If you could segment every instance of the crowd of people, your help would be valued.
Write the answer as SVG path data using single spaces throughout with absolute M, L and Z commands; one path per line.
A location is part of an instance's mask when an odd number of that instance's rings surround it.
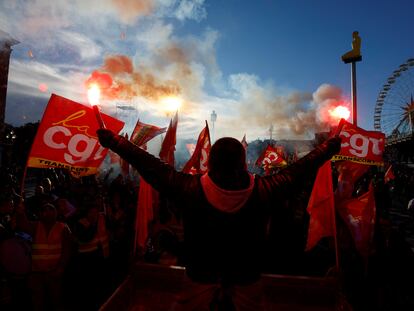
M 127 178 L 110 170 L 99 175 L 75 178 L 64 170 L 48 169 L 32 169 L 28 175 L 25 192 L 20 190 L 20 182 L 12 171 L 4 169 L 1 173 L 0 221 L 0 306 L 6 310 L 70 310 L 75 309 L 96 310 L 124 279 L 137 252 L 139 258 L 148 262 L 179 265 L 184 263 L 182 239 L 182 215 L 174 202 L 161 195 L 158 203 L 156 220 L 150 225 L 150 233 L 145 250 L 134 251 L 135 219 L 139 181 L 131 176 Z M 375 179 L 377 201 L 377 225 L 375 237 L 375 250 L 372 254 L 368 269 L 355 251 L 342 250 L 342 262 L 345 272 L 344 284 L 349 298 L 358 309 L 374 305 L 383 310 L 399 304 L 403 306 L 412 305 L 409 296 L 409 287 L 403 288 L 401 281 L 414 275 L 410 262 L 413 257 L 411 249 L 405 241 L 403 228 L 394 226 L 390 217 L 390 209 L 395 208 L 406 211 L 407 205 L 412 197 L 414 187 L 413 170 L 405 165 L 393 165 L 395 179 L 384 185 L 384 171 L 371 170 L 369 176 L 359 182 L 354 191 L 364 191 L 368 180 Z M 265 263 L 262 267 L 263 272 L 287 274 L 324 276 L 335 263 L 335 257 L 329 241 L 323 240 L 312 252 L 304 252 L 309 217 L 306 212 L 306 206 L 312 188 L 313 176 L 309 176 L 305 186 L 280 205 L 284 207 L 273 211 L 267 229 Z M 362 294 L 364 286 L 369 289 L 366 295 Z
M 123 279 L 127 274 L 133 248 L 137 185 L 119 175 L 109 180 L 110 171 L 99 179 L 96 175 L 75 179 L 63 170 L 45 169 L 34 169 L 30 173 L 26 187 L 32 195 L 20 191 L 19 183 L 11 172 L 4 172 L 0 203 L 0 254 L 1 306 L 14 310 L 61 310 L 63 306 L 75 309 L 96 310 Z

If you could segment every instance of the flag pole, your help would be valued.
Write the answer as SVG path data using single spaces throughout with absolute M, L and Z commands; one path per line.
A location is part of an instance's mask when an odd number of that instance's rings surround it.
M 27 173 L 28 161 L 28 159 L 27 159 L 24 169 L 21 182 L 20 189 L 20 196 L 23 197 L 25 186 L 25 181 Z M 29 155 L 30 157 L 30 152 Z
M 339 248 L 337 232 L 336 217 L 335 203 L 334 205 L 333 203 L 332 210 L 333 208 L 332 214 L 332 218 L 334 230 L 334 244 L 335 250 L 336 264 L 335 269 L 336 267 L 336 272 L 339 272 L 340 267 L 339 263 Z M 345 119 L 341 118 L 341 119 L 334 133 L 334 137 L 339 137 L 345 122 Z
M 99 125 L 100 129 L 106 129 L 105 124 L 102 118 L 98 105 L 93 105 L 92 107 L 97 121 Z
M 28 166 L 30 155 L 31 155 L 34 143 L 38 129 L 37 127 L 36 133 L 33 138 L 26 161 L 24 169 L 20 186 L 20 196 L 23 197 L 23 195 L 25 187 L 25 181 L 27 173 Z M 40 124 L 39 125 L 40 127 Z

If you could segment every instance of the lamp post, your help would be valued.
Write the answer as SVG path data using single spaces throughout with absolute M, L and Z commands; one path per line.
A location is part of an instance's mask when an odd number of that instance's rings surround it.
M 274 126 L 273 128 L 273 124 L 271 124 L 269 130 L 270 140 L 270 144 L 273 145 L 272 137 Z
M 212 130 L 212 142 L 214 141 L 215 137 L 214 133 L 215 131 L 215 123 L 217 119 L 217 115 L 215 111 L 213 110 L 211 114 Z
M 359 35 L 358 31 L 354 31 L 352 35 L 353 37 L 352 46 L 352 50 L 342 55 L 342 61 L 346 64 L 351 62 L 351 81 L 352 89 L 351 87 L 352 108 L 353 124 L 357 127 L 357 98 L 356 75 L 356 62 L 362 61 L 361 50 L 360 52 L 361 44 L 361 39 Z

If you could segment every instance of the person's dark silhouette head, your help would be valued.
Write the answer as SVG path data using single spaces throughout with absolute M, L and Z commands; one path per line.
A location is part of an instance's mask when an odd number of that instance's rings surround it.
M 246 153 L 242 144 L 234 138 L 228 137 L 224 137 L 215 142 L 210 151 L 208 163 L 209 175 L 216 184 L 225 189 L 240 189 L 248 186 L 249 180 L 247 172 L 246 159 Z

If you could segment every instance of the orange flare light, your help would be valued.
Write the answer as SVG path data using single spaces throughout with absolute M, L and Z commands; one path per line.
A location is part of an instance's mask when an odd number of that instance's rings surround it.
M 340 119 L 342 118 L 346 120 L 350 117 L 351 113 L 348 107 L 344 106 L 338 106 L 333 109 L 331 109 L 329 110 L 329 114 L 334 118 L 339 120 Z
M 100 98 L 100 90 L 97 84 L 92 84 L 89 86 L 88 93 L 88 99 L 90 104 L 91 104 L 100 128 L 105 128 L 105 125 L 102 118 L 98 105 Z
M 97 84 L 91 84 L 88 89 L 88 99 L 90 104 L 92 105 L 96 105 L 99 103 L 100 97 L 100 90 Z
M 161 101 L 163 105 L 165 110 L 169 113 L 173 112 L 179 109 L 182 104 L 182 99 L 178 97 L 174 96 L 166 96 L 168 97 L 164 97 Z

